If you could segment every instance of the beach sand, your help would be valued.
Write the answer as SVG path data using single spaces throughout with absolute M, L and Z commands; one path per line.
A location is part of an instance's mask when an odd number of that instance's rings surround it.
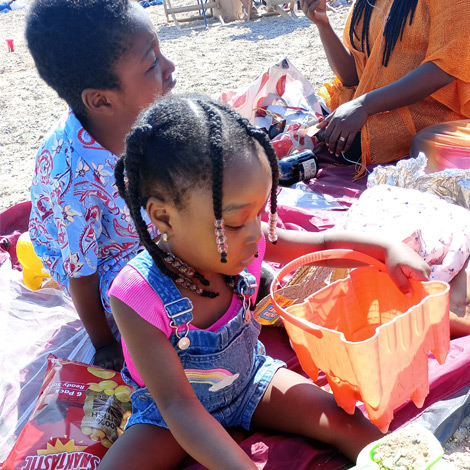
M 312 84 L 316 89 L 323 83 L 333 78 L 315 26 L 299 11 L 295 19 L 278 16 L 265 16 L 248 22 L 237 21 L 221 26 L 218 20 L 210 19 L 208 28 L 204 30 L 204 22 L 200 20 L 183 23 L 180 30 L 174 23 L 167 23 L 162 6 L 152 6 L 146 10 L 158 31 L 163 53 L 175 62 L 177 83 L 175 92 L 199 92 L 216 95 L 223 91 L 247 87 L 263 70 L 286 56 Z M 0 15 L 0 167 L 2 172 L 0 190 L 0 211 L 29 198 L 29 190 L 34 168 L 35 154 L 44 135 L 66 109 L 66 105 L 38 76 L 24 38 L 26 8 Z M 445 460 L 449 462 L 450 468 L 470 469 L 470 436 L 467 419 L 456 433 L 456 439 L 446 444 Z M 343 7 L 330 14 L 330 20 L 337 33 L 341 34 L 349 8 Z M 14 52 L 8 52 L 6 38 L 14 40 Z
M 217 19 L 209 19 L 209 29 L 203 29 L 204 21 L 181 22 L 181 29 L 166 21 L 163 5 L 150 7 L 146 9 L 158 31 L 163 53 L 174 61 L 176 68 L 175 74 L 177 81 L 175 92 L 200 92 L 212 95 L 249 85 L 265 69 L 286 55 L 316 88 L 324 82 L 333 78 L 315 26 L 300 12 L 295 20 L 278 16 L 267 16 L 249 22 L 239 21 L 228 23 L 223 27 Z M 29 189 L 33 173 L 35 153 L 44 135 L 66 108 L 65 104 L 38 76 L 24 38 L 26 8 L 0 15 L 0 163 L 3 175 L 0 190 L 0 210 L 29 199 Z M 341 8 L 332 16 L 332 23 L 338 32 L 342 31 L 348 8 Z M 14 39 L 14 52 L 8 53 L 6 38 Z

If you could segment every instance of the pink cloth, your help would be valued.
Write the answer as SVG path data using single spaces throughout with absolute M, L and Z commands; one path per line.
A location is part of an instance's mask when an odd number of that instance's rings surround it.
M 33 294 L 12 278 L 15 271 L 3 269 L 4 278 L 0 278 L 0 287 L 7 297 L 9 308 L 2 316 L 4 320 L 3 329 L 8 337 L 18 335 L 19 348 L 14 351 L 17 355 L 5 350 L 0 363 L 0 375 L 6 384 L 4 402 L 0 418 L 0 461 L 6 457 L 27 419 L 41 386 L 44 357 L 51 351 L 59 356 L 86 362 L 90 361 L 93 353 L 83 352 L 84 346 L 71 336 L 80 333 L 79 339 L 87 336 L 78 319 L 71 321 L 70 306 L 61 304 L 60 292 L 54 297 L 40 291 Z M 279 433 L 245 432 L 234 432 L 233 437 L 260 468 L 267 470 L 342 470 L 351 467 L 351 462 L 332 447 L 302 437 Z M 391 424 L 391 431 L 398 428 L 423 414 L 429 406 L 447 398 L 470 385 L 470 335 L 453 341 L 445 363 L 440 366 L 431 354 L 428 361 L 430 393 L 426 399 L 423 408 L 419 409 L 410 401 L 395 411 L 395 417 Z M 299 362 L 289 344 L 285 328 L 263 327 L 260 338 L 265 346 L 268 355 L 285 361 L 289 369 L 302 373 Z M 29 202 L 0 213 L 0 236 L 8 237 L 17 230 L 23 232 L 28 222 Z M 322 219 L 318 225 L 314 217 L 320 212 L 313 209 L 308 216 L 302 213 L 298 213 L 298 228 L 316 225 L 319 230 L 324 229 L 327 221 Z M 331 167 L 331 178 L 327 179 L 332 190 L 345 183 L 342 167 Z M 52 325 L 48 315 L 54 310 L 63 323 L 54 336 L 45 334 Z M 182 468 L 186 470 L 203 470 L 202 466 L 189 459 Z M 26 348 L 20 340 L 35 331 L 38 339 L 29 341 Z M 326 216 L 330 214 L 340 215 L 345 211 L 319 211 Z M 325 376 L 320 374 L 317 384 L 325 385 Z M 50 297 L 54 305 L 45 304 L 44 297 Z M 19 360 L 23 355 L 28 354 L 29 362 Z M 335 179 L 332 172 L 340 170 L 340 177 Z M 288 214 L 295 215 L 295 207 Z M 12 288 L 17 284 L 17 292 Z M 286 214 L 285 222 L 290 221 Z
M 152 325 L 164 332 L 168 338 L 174 332 L 170 326 L 163 302 L 146 280 L 134 267 L 127 265 L 121 271 L 115 279 L 109 291 L 109 295 L 117 298 L 133 309 L 136 313 Z M 240 302 L 237 296 L 234 294 L 229 308 L 224 315 L 205 331 L 216 332 L 236 316 L 240 308 Z M 247 269 L 251 273 L 255 276 L 259 285 L 261 265 L 266 249 L 266 242 L 264 237 L 259 241 L 258 250 L 259 255 Z M 143 381 L 133 362 L 124 339 L 122 337 L 122 344 L 125 361 L 130 373 L 132 377 L 141 387 L 145 386 Z M 200 330 L 190 323 L 188 327 L 192 330 Z M 254 293 L 253 301 L 255 301 L 257 292 Z

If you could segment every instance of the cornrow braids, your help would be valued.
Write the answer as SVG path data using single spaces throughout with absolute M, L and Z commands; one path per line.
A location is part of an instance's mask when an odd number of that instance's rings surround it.
M 118 160 L 115 169 L 116 185 L 120 195 L 126 202 L 140 239 L 160 271 L 179 284 L 194 291 L 199 295 L 209 297 L 216 297 L 218 294 L 199 288 L 187 278 L 195 277 L 204 285 L 210 284 L 202 275 L 186 265 L 175 260 L 174 256 L 163 251 L 152 239 L 141 213 L 141 209 L 147 203 L 141 197 L 139 186 L 142 176 L 139 163 L 145 152 L 146 140 L 152 136 L 153 128 L 149 124 L 144 124 L 139 127 L 134 128 L 132 133 L 126 138 L 126 154 Z M 168 268 L 166 262 L 176 268 L 183 275 L 176 273 Z M 124 175 L 124 170 L 126 171 L 128 183 L 126 187 Z
M 116 184 L 120 194 L 126 201 L 140 238 L 158 268 L 176 282 L 202 296 L 214 297 L 219 294 L 197 286 L 192 279 L 196 279 L 204 286 L 210 285 L 204 277 L 182 261 L 159 248 L 152 240 L 141 211 L 151 197 L 170 202 L 179 210 L 185 210 L 191 190 L 199 188 L 205 190 L 211 188 L 214 214 L 216 225 L 215 230 L 221 259 L 226 257 L 227 249 L 222 216 L 223 188 L 223 172 L 226 164 L 239 158 L 250 158 L 256 150 L 256 141 L 262 146 L 269 160 L 273 177 L 271 200 L 271 212 L 276 214 L 276 198 L 278 174 L 277 159 L 267 137 L 232 110 L 202 95 L 168 95 L 159 99 L 140 115 L 126 139 L 126 151 L 116 165 Z M 230 276 L 224 276 L 228 286 L 234 286 L 234 279 Z
M 272 183 L 270 201 L 269 227 L 268 232 L 269 241 L 274 244 L 277 243 L 276 227 L 277 219 L 277 195 L 279 175 L 279 169 L 278 160 L 274 150 L 266 133 L 255 127 L 245 118 L 231 108 L 228 107 L 221 104 L 215 104 L 218 108 L 231 115 L 244 130 L 248 136 L 255 139 L 260 144 L 267 156 L 271 168 L 272 176 Z
M 398 39 L 402 40 L 405 27 L 409 16 L 408 26 L 412 24 L 418 0 L 394 0 L 387 18 L 383 35 L 385 39 L 384 50 L 382 60 L 382 66 L 387 67 L 392 52 Z M 349 35 L 351 43 L 355 48 L 355 38 L 360 39 L 355 30 L 355 26 L 359 24 L 362 17 L 363 23 L 361 35 L 361 51 L 364 51 L 364 45 L 366 46 L 368 55 L 370 55 L 369 32 L 370 19 L 375 5 L 375 0 L 357 0 L 352 14 Z
M 209 121 L 209 134 L 213 167 L 212 176 L 213 209 L 215 218 L 215 232 L 218 251 L 221 256 L 221 263 L 227 263 L 227 252 L 228 248 L 225 233 L 224 221 L 222 217 L 222 198 L 223 176 L 223 158 L 222 135 L 222 124 L 220 116 L 207 104 L 199 100 L 197 102 L 205 112 Z

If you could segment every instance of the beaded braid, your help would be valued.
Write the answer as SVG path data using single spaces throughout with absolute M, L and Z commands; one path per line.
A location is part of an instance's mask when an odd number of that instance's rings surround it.
M 213 166 L 212 175 L 213 209 L 215 218 L 214 225 L 218 252 L 221 256 L 221 262 L 226 264 L 228 247 L 225 232 L 224 221 L 222 217 L 222 199 L 223 177 L 223 157 L 222 134 L 222 124 L 220 116 L 206 103 L 202 102 L 200 99 L 196 101 L 204 111 L 209 121 L 209 135 L 212 159 Z
M 384 51 L 382 61 L 384 68 L 388 65 L 389 59 L 398 39 L 402 40 L 405 26 L 409 15 L 409 20 L 408 24 L 411 25 L 413 20 L 418 0 L 394 0 L 387 18 L 383 34 L 385 39 Z M 358 40 L 359 38 L 354 29 L 363 16 L 363 24 L 361 36 L 361 50 L 364 51 L 364 44 L 366 44 L 367 54 L 370 55 L 369 34 L 369 28 L 370 20 L 375 3 L 375 0 L 357 0 L 353 11 L 349 33 L 350 41 L 354 46 L 354 35 Z
M 232 116 L 242 128 L 244 128 L 248 136 L 255 139 L 260 144 L 267 156 L 272 172 L 272 184 L 270 200 L 270 211 L 268 225 L 268 238 L 271 243 L 276 244 L 277 240 L 276 228 L 278 215 L 277 214 L 277 195 L 279 172 L 278 160 L 273 148 L 265 132 L 252 126 L 249 121 L 234 110 L 221 104 L 217 103 L 215 106 Z
M 125 155 L 120 158 L 117 163 L 115 169 L 115 173 L 116 185 L 120 195 L 126 202 L 128 206 L 140 239 L 151 256 L 153 260 L 162 273 L 168 276 L 177 283 L 201 296 L 214 298 L 219 294 L 205 290 L 197 286 L 187 278 L 195 277 L 204 285 L 209 285 L 209 282 L 198 272 L 183 263 L 172 255 L 167 253 L 159 248 L 157 244 L 153 242 L 146 224 L 141 215 L 141 208 L 143 205 L 139 190 L 140 174 L 138 161 L 142 155 L 144 150 L 146 140 L 153 131 L 151 125 L 144 125 L 134 129 L 133 135 L 128 136 L 126 143 L 127 149 Z M 168 268 L 164 261 L 177 269 L 181 274 L 177 274 Z M 128 183 L 126 188 L 124 176 L 124 169 L 126 170 Z

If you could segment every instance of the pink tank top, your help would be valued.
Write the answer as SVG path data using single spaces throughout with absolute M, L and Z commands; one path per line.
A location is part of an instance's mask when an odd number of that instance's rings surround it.
M 164 308 L 163 302 L 141 274 L 132 266 L 126 265 L 119 273 L 113 282 L 109 291 L 109 295 L 117 298 L 134 310 L 137 314 L 154 326 L 160 329 L 169 338 L 174 331 L 169 324 L 169 320 Z M 240 308 L 240 299 L 234 294 L 229 308 L 225 314 L 210 327 L 205 329 L 207 331 L 216 332 L 230 321 L 238 312 Z M 266 242 L 264 237 L 260 240 L 258 249 L 259 255 L 247 269 L 251 274 L 255 275 L 258 285 L 260 278 L 261 265 L 266 249 Z M 133 362 L 123 338 L 122 343 L 124 357 L 128 368 L 132 378 L 139 386 L 144 387 L 145 385 Z M 199 330 L 191 324 L 188 326 L 193 330 Z M 257 288 L 252 300 L 255 301 L 258 289 Z

